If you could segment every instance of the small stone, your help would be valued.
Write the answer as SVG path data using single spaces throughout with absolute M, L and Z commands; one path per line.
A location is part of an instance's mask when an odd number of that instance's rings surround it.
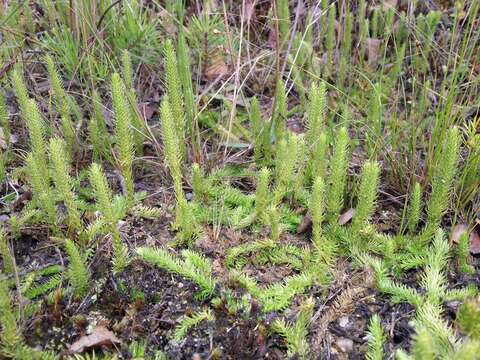
M 345 353 L 349 353 L 353 351 L 353 342 L 351 339 L 343 338 L 339 338 L 336 342 L 336 344 L 341 351 Z
M 349 322 L 349 318 L 346 316 L 344 316 L 339 319 L 338 323 L 340 327 L 345 328 L 348 326 Z
M 458 310 L 458 309 L 461 304 L 461 302 L 456 300 L 452 300 L 454 301 L 447 301 L 445 305 L 446 305 L 446 307 L 455 311 Z

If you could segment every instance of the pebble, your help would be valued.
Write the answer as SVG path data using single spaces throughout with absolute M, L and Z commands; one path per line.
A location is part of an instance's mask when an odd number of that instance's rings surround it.
M 458 309 L 461 304 L 461 302 L 456 300 L 452 300 L 454 301 L 447 301 L 445 305 L 446 305 L 446 307 L 454 311 L 458 310 Z
M 339 338 L 336 342 L 336 344 L 341 351 L 345 353 L 349 353 L 353 351 L 353 342 L 351 339 L 343 338 Z
M 346 316 L 344 316 L 339 319 L 338 323 L 340 327 L 345 328 L 348 326 L 349 322 L 349 318 Z

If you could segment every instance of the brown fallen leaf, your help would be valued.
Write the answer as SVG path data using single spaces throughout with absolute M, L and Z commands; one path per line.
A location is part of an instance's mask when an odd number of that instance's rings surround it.
M 473 255 L 477 255 L 480 254 L 480 236 L 477 230 L 474 228 L 469 234 L 470 253 Z M 457 224 L 452 230 L 451 236 L 450 238 L 451 242 L 456 244 L 459 242 L 460 236 L 464 233 L 468 233 L 469 229 L 467 224 L 461 223 L 463 224 Z
M 275 49 L 277 45 L 277 42 L 278 34 L 275 27 L 271 27 L 269 30 L 269 32 L 267 44 L 268 44 L 270 48 Z
M 340 216 L 338 220 L 338 224 L 340 225 L 344 225 L 350 221 L 353 217 L 355 213 L 355 209 L 351 208 L 350 208 L 342 214 Z
M 398 3 L 398 0 L 384 0 L 383 2 L 383 6 L 384 10 L 387 10 L 391 8 L 396 8 Z
M 68 354 L 78 354 L 90 349 L 103 346 L 111 346 L 117 344 L 121 342 L 110 330 L 103 326 L 97 326 L 90 335 L 83 336 L 78 340 L 71 345 L 68 349 Z
M 470 234 L 470 239 L 469 237 L 470 243 L 470 252 L 472 255 L 476 255 L 480 254 L 480 235 L 477 230 L 474 229 Z
M 0 148 L 4 150 L 7 149 L 8 145 L 5 136 L 4 131 L 2 127 L 0 127 Z
M 35 91 L 39 93 L 45 93 L 51 90 L 51 84 L 49 80 L 45 80 L 37 83 L 36 83 L 35 87 Z
M 451 232 L 450 241 L 453 243 L 457 244 L 462 234 L 468 231 L 468 226 L 465 224 L 459 224 L 455 225 Z
M 157 110 L 157 106 L 153 106 L 151 105 L 147 102 L 142 102 L 138 104 L 138 108 L 144 120 L 150 120 L 156 111 Z
M 373 63 L 377 61 L 381 55 L 379 49 L 380 51 L 380 46 L 382 42 L 382 40 L 374 38 L 367 38 L 366 41 L 366 54 L 368 61 L 369 64 Z
M 225 76 L 228 72 L 229 69 L 227 64 L 221 59 L 218 59 L 218 60 L 214 62 L 205 69 L 204 73 L 204 77 L 208 80 L 213 80 L 217 78 L 217 77 L 221 77 Z
M 303 219 L 301 223 L 298 225 L 297 230 L 297 234 L 302 234 L 306 232 L 311 229 L 312 225 L 312 221 L 311 216 L 310 214 L 306 214 Z
M 255 14 L 255 0 L 246 0 L 245 2 L 244 17 L 244 21 L 248 24 L 255 20 L 256 15 Z

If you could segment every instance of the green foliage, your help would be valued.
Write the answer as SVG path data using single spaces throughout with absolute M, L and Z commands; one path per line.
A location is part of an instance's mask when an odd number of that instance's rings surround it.
M 371 258 L 367 261 L 372 268 L 374 272 L 376 279 L 378 289 L 382 292 L 391 295 L 391 302 L 396 303 L 406 302 L 418 307 L 423 303 L 423 299 L 419 293 L 414 289 L 409 288 L 403 284 L 399 284 L 392 280 L 388 274 L 388 271 L 385 265 L 381 260 Z
M 143 117 L 140 113 L 137 106 L 138 101 L 136 96 L 135 89 L 131 88 L 127 93 L 127 102 L 129 106 L 130 110 L 131 118 L 131 127 L 132 135 L 134 142 L 134 146 L 135 152 L 139 155 L 143 155 L 143 146 L 145 138 L 147 137 L 146 132 L 148 131 L 146 127 L 146 123 Z
M 50 180 L 47 169 L 44 165 L 45 163 L 41 163 L 35 158 L 33 154 L 28 154 L 26 160 L 26 173 L 32 189 L 35 204 L 42 210 L 43 210 L 46 217 L 47 222 L 51 224 L 56 224 L 57 220 L 57 213 L 52 190 L 50 184 Z
M 20 66 L 16 66 L 12 72 L 11 79 L 19 105 L 21 114 L 24 119 L 27 123 L 28 127 L 28 120 L 30 112 L 28 105 L 29 97 L 28 93 L 23 77 L 23 70 Z
M 226 266 L 230 268 L 234 267 L 239 268 L 243 267 L 247 261 L 246 257 L 252 254 L 260 253 L 264 251 L 271 251 L 275 246 L 274 240 L 269 239 L 267 240 L 262 240 L 249 243 L 242 244 L 228 249 L 227 254 L 225 261 Z
M 1 327 L 0 338 L 0 354 L 5 355 L 3 356 L 14 358 L 17 349 L 23 345 L 22 335 L 19 327 L 17 327 L 17 314 L 11 302 L 7 284 L 5 281 L 0 281 L 0 323 Z
M 175 329 L 174 336 L 175 341 L 179 341 L 183 340 L 186 336 L 189 330 L 198 325 L 203 321 L 213 321 L 214 317 L 209 308 L 200 312 L 194 313 L 195 314 L 185 316 L 180 322 Z
M 191 183 L 194 194 L 197 200 L 201 200 L 206 198 L 207 194 L 207 190 L 206 187 L 208 186 L 206 183 L 207 180 L 205 178 L 202 170 L 198 163 L 194 163 L 192 167 L 192 178 Z
M 343 35 L 340 52 L 340 58 L 339 69 L 338 73 L 337 82 L 341 88 L 344 84 L 347 76 L 347 68 L 350 63 L 351 59 L 352 32 L 353 22 L 353 16 L 351 12 L 347 11 L 344 18 Z
M 143 260 L 157 266 L 170 272 L 175 273 L 195 283 L 199 286 L 200 290 L 197 294 L 197 298 L 203 300 L 209 298 L 215 292 L 216 282 L 211 273 L 211 265 L 209 260 L 200 255 L 193 252 L 184 252 L 183 254 L 186 260 L 183 261 L 172 255 L 167 250 L 156 248 L 141 247 L 136 250 L 138 256 Z
M 428 57 L 430 53 L 433 39 L 435 32 L 440 20 L 442 13 L 439 11 L 430 11 L 427 15 L 421 14 L 417 15 L 416 24 L 417 35 L 421 42 L 422 46 L 421 52 L 417 54 L 413 59 L 416 68 L 418 68 L 420 72 L 425 72 L 428 67 Z
M 417 227 L 420 219 L 421 213 L 421 206 L 422 194 L 421 185 L 417 182 L 416 182 L 411 193 L 410 198 L 407 219 L 408 219 L 407 223 L 407 227 L 410 233 L 413 234 Z
M 65 243 L 65 249 L 68 255 L 69 263 L 68 272 L 67 272 L 69 281 L 70 281 L 74 289 L 75 295 L 79 298 L 83 296 L 88 290 L 89 277 L 90 277 L 87 265 L 86 255 L 81 253 L 81 251 L 75 244 L 72 240 L 66 238 Z
M 61 118 L 62 132 L 67 143 L 69 152 L 71 152 L 76 143 L 76 138 L 72 116 L 73 115 L 77 121 L 81 121 L 81 112 L 72 96 L 67 94 L 64 88 L 63 82 L 51 56 L 46 56 L 46 61 L 49 78 L 52 88 L 52 93 L 55 106 Z
M 370 158 L 375 158 L 378 152 L 381 147 L 382 129 L 382 125 L 383 121 L 382 116 L 383 111 L 382 102 L 382 88 L 380 84 L 376 84 L 373 88 L 372 95 L 369 102 L 368 109 L 368 121 L 367 123 L 369 127 L 366 137 L 367 150 Z
M 313 145 L 313 149 L 310 155 L 309 163 L 307 171 L 307 175 L 313 179 L 316 177 L 320 177 L 325 178 L 327 170 L 328 161 L 327 157 L 328 153 L 328 140 L 327 136 L 325 132 L 321 132 L 318 136 Z
M 384 351 L 383 347 L 386 339 L 380 318 L 376 313 L 371 318 L 367 333 L 368 338 L 368 349 L 366 355 L 366 359 L 371 360 L 380 360 L 384 359 Z
M 45 295 L 56 289 L 61 285 L 62 281 L 62 277 L 59 275 L 55 275 L 48 278 L 48 280 L 37 284 L 29 288 L 24 291 L 24 296 L 29 299 L 34 299 L 40 296 Z
M 92 145 L 94 158 L 99 161 L 101 158 L 110 159 L 110 136 L 107 129 L 105 119 L 103 114 L 101 100 L 98 92 L 94 91 L 92 96 L 93 108 L 93 116 L 90 118 L 88 126 L 89 128 L 89 139 Z
M 366 15 L 366 8 L 367 8 L 365 0 L 359 0 L 357 17 L 358 25 L 358 30 L 359 36 L 358 41 L 360 49 L 360 57 L 362 60 L 365 52 L 365 47 L 364 43 L 366 38 L 368 37 L 369 25 L 369 21 Z
M 4 152 L 3 152 L 0 147 L 0 185 L 5 180 L 6 176 L 6 166 L 5 161 L 6 163 L 5 157 L 6 157 Z
M 175 127 L 176 140 L 179 153 L 181 156 L 185 156 L 185 119 L 182 90 L 178 70 L 179 72 L 174 46 L 171 40 L 167 40 L 164 46 L 164 59 L 166 88 L 169 104 L 171 109 L 172 117 Z
M 73 190 L 73 180 L 70 176 L 70 167 L 68 163 L 68 156 L 65 150 L 66 144 L 62 139 L 56 138 L 51 138 L 49 145 L 50 158 L 52 165 L 52 173 L 56 175 L 52 177 L 61 200 L 64 202 L 68 212 L 68 223 L 70 228 L 75 230 L 80 233 L 83 229 L 83 228 L 80 216 L 77 197 Z
M 478 300 L 469 300 L 462 304 L 458 310 L 456 317 L 456 321 L 463 332 L 475 340 L 480 340 L 480 308 Z
M 106 226 L 112 237 L 114 254 L 112 261 L 113 269 L 115 273 L 121 272 L 128 264 L 129 260 L 128 249 L 121 239 L 121 236 L 117 227 L 117 217 L 112 206 L 112 197 L 111 192 L 101 166 L 95 163 L 94 162 L 90 168 L 90 180 L 93 190 L 94 196 L 96 200 L 96 208 L 102 215 L 102 221 Z
M 243 287 L 254 297 L 260 302 L 265 313 L 283 310 L 289 306 L 294 296 L 303 292 L 312 285 L 313 279 L 311 275 L 304 273 L 288 277 L 281 283 L 276 283 L 263 288 L 258 285 L 255 280 L 246 274 L 239 272 L 231 272 L 231 276 L 239 285 Z
M 263 126 L 261 116 L 260 106 L 258 101 L 256 97 L 254 97 L 251 103 L 250 114 L 250 119 L 253 143 L 254 151 L 254 158 L 257 163 L 261 160 L 264 154 L 264 138 L 263 131 L 267 131 Z
M 6 274 L 13 274 L 15 270 L 15 261 L 11 250 L 9 245 L 7 236 L 4 229 L 3 230 L 3 226 L 0 226 L 0 256 L 2 260 L 3 264 L 3 272 Z
M 160 208 L 144 206 L 145 205 L 137 205 L 131 209 L 131 213 L 135 216 L 140 218 L 149 219 L 157 219 L 161 216 L 162 212 Z
M 322 238 L 322 222 L 324 221 L 325 211 L 325 193 L 326 195 L 325 183 L 321 177 L 317 177 L 314 182 L 312 190 L 312 194 L 310 202 L 310 210 L 312 221 L 312 236 L 314 245 L 317 249 L 321 248 Z
M 178 39 L 178 44 L 177 48 L 178 52 L 178 73 L 183 92 L 183 97 L 185 104 L 185 109 L 186 123 L 189 124 L 189 135 L 192 142 L 196 143 L 200 140 L 197 138 L 195 142 L 194 136 L 198 130 L 198 125 L 196 121 L 197 111 L 194 95 L 191 72 L 190 61 L 190 52 L 183 32 L 180 32 Z
M 31 99 L 26 102 L 26 111 L 28 112 L 28 116 L 25 117 L 25 121 L 29 132 L 31 152 L 34 160 L 42 164 L 41 169 L 43 169 L 39 174 L 42 178 L 47 179 L 48 177 L 48 173 L 47 168 L 43 165 L 47 164 L 47 156 L 45 140 L 46 133 L 45 124 L 43 120 L 37 105 L 33 99 Z
M 270 173 L 269 169 L 264 167 L 259 172 L 257 178 L 257 185 L 255 197 L 255 214 L 256 218 L 263 222 L 265 221 L 265 212 L 266 212 L 269 199 L 269 191 Z
M 133 87 L 133 68 L 131 59 L 129 51 L 126 48 L 124 51 L 123 49 L 122 64 L 122 73 L 125 84 L 126 89 L 132 89 Z
M 270 227 L 270 234 L 271 238 L 274 242 L 278 242 L 280 238 L 281 232 L 282 231 L 280 221 L 279 214 L 277 209 L 273 204 L 268 210 L 268 220 Z
M 112 203 L 112 195 L 106 178 L 103 172 L 102 166 L 96 163 L 93 163 L 90 168 L 90 180 L 93 190 L 94 196 L 96 200 L 95 208 L 101 213 L 105 221 L 109 226 L 111 228 L 115 228 L 117 220 L 114 213 L 111 205 Z
M 335 48 L 336 44 L 335 32 L 336 12 L 336 7 L 334 3 L 328 7 L 328 25 L 327 29 L 325 42 L 326 56 L 326 65 L 325 70 L 327 74 L 331 73 L 333 69 L 333 52 Z
M 136 360 L 145 359 L 146 355 L 148 342 L 145 340 L 141 341 L 136 341 L 132 342 L 129 346 L 129 350 L 131 354 L 132 359 Z
M 312 85 L 310 106 L 307 121 L 307 125 L 306 142 L 308 147 L 309 159 L 309 163 L 307 169 L 307 176 L 313 180 L 318 176 L 325 177 L 326 173 L 328 144 L 326 135 L 324 131 L 326 120 L 326 87 L 325 82 L 321 82 L 319 86 L 315 84 Z
M 287 102 L 285 88 L 285 84 L 280 80 L 277 81 L 276 87 L 274 104 L 275 104 L 274 110 L 272 116 L 272 120 L 271 125 L 272 131 L 271 133 L 274 137 L 276 143 L 279 143 L 284 137 L 287 133 L 286 129 L 287 113 Z
M 276 7 L 278 19 L 278 25 L 280 36 L 280 40 L 282 44 L 286 44 L 289 38 L 290 28 L 290 17 L 289 4 L 288 0 L 276 0 Z
M 131 113 L 128 105 L 128 101 L 125 88 L 119 75 L 116 73 L 112 75 L 111 87 L 112 95 L 112 100 L 115 118 L 115 139 L 118 156 L 118 161 L 125 183 L 125 188 L 127 203 L 129 207 L 133 205 L 134 197 L 133 160 L 135 150 L 134 148 L 133 135 L 131 127 Z
M 191 206 L 187 201 L 183 192 L 182 181 L 181 163 L 182 155 L 179 146 L 176 125 L 173 117 L 168 95 L 162 100 L 161 111 L 161 121 L 165 155 L 168 167 L 173 180 L 177 204 L 176 205 L 176 225 L 180 227 L 179 239 L 183 242 L 190 242 L 197 233 L 196 225 Z
M 0 92 L 0 127 L 2 128 L 4 139 L 7 145 L 10 145 L 11 141 L 11 128 L 9 122 L 9 114 L 5 98 L 3 92 Z
M 4 29 L 0 57 L 7 71 L 18 54 L 29 54 L 24 69 L 14 65 L 10 81 L 18 100 L 22 124 L 7 110 L 16 108 L 0 94 L 0 177 L 3 211 L 10 218 L 0 236 L 0 256 L 8 287 L 18 286 L 10 301 L 6 284 L 0 291 L 1 357 L 25 359 L 37 358 L 52 359 L 55 355 L 36 353 L 21 342 L 22 325 L 29 324 L 44 294 L 49 306 L 55 306 L 61 298 L 63 268 L 41 272 L 16 267 L 10 246 L 23 235 L 70 237 L 65 244 L 70 266 L 65 275 L 79 298 L 89 291 L 88 257 L 96 250 L 97 241 L 112 240 L 114 274 L 124 270 L 129 261 L 128 249 L 121 236 L 118 222 L 128 214 L 127 222 L 157 218 L 168 209 L 144 206 L 134 192 L 133 159 L 152 161 L 141 152 L 157 146 L 155 126 L 150 130 L 138 111 L 133 72 L 139 63 L 139 85 L 164 52 L 165 92 L 160 114 L 164 156 L 172 178 L 176 199 L 174 228 L 179 244 L 192 246 L 202 221 L 212 242 L 239 235 L 238 245 L 226 250 L 225 263 L 234 282 L 222 282 L 221 297 L 229 311 L 246 313 L 245 321 L 256 316 L 250 299 L 255 297 L 264 312 L 284 311 L 314 283 L 316 295 L 328 290 L 328 283 L 337 275 L 336 256 L 352 260 L 353 271 L 363 263 L 372 267 L 378 289 L 395 303 L 406 302 L 414 306 L 413 330 L 409 351 L 397 351 L 398 359 L 471 359 L 479 356 L 480 342 L 476 327 L 478 304 L 468 301 L 461 308 L 454 325 L 445 316 L 445 304 L 476 296 L 476 286 L 452 287 L 450 266 L 468 274 L 475 273 L 470 261 L 468 234 L 463 234 L 452 250 L 438 228 L 448 214 L 448 223 L 473 222 L 477 200 L 480 151 L 477 114 L 476 74 L 471 65 L 476 64 L 478 3 L 458 3 L 444 20 L 439 11 L 428 12 L 414 0 L 406 11 L 362 0 L 353 3 L 324 0 L 306 4 L 291 25 L 289 0 L 277 0 L 270 12 L 268 48 L 277 50 L 264 52 L 257 33 L 258 8 L 243 7 L 242 23 L 221 17 L 237 9 L 235 2 L 226 2 L 222 10 L 215 1 L 203 2 L 198 14 L 186 18 L 184 1 L 150 2 L 130 0 L 115 4 L 105 1 L 57 2 L 42 0 L 33 6 L 30 2 L 0 6 L 0 21 Z M 210 261 L 188 249 L 178 257 L 166 250 L 139 248 L 139 257 L 196 283 L 202 300 L 218 292 Z M 371 217 L 376 203 L 380 172 L 382 163 L 383 188 L 397 200 L 409 189 L 398 236 L 378 231 Z M 276 321 L 273 327 L 286 341 L 289 357 L 306 357 L 317 355 L 308 353 L 307 333 L 312 310 L 297 321 Z M 90 155 L 90 145 L 95 161 L 117 166 L 123 174 L 119 181 L 125 196 L 113 195 L 101 166 L 93 165 L 90 171 L 91 188 L 84 183 Z M 369 325 L 367 359 L 383 359 L 385 336 L 379 317 L 373 316 Z M 39 79 L 36 51 L 49 54 L 45 59 L 55 112 L 41 96 L 43 86 L 33 86 Z M 296 275 L 264 286 L 254 276 L 262 266 L 274 267 L 281 264 Z M 301 247 L 293 245 L 286 233 L 279 242 L 281 230 L 295 233 L 303 218 L 312 222 L 312 237 Z M 114 71 L 123 73 L 112 77 L 113 128 L 103 114 L 104 81 Z M 63 73 L 83 97 L 90 92 L 82 86 L 87 79 L 93 104 L 80 108 L 62 82 Z M 185 338 L 190 327 L 212 314 L 208 311 L 187 316 L 173 332 L 177 339 Z M 351 170 L 367 155 L 358 185 L 352 189 L 348 168 L 350 147 L 355 158 Z M 292 134 L 287 127 L 289 117 L 296 123 L 305 109 L 306 134 Z M 183 173 L 190 166 L 194 200 L 189 202 L 184 191 Z M 357 207 L 351 225 L 338 225 L 339 213 L 351 206 Z M 235 107 L 231 105 L 229 80 L 238 73 L 242 78 L 234 90 L 240 92 Z M 145 357 L 147 343 L 138 341 L 129 348 L 133 357 Z M 162 42 L 158 28 L 178 35 L 176 53 L 172 40 Z M 270 119 L 263 119 L 257 95 L 264 105 L 273 96 Z M 238 69 L 232 69 L 232 55 L 238 51 L 239 58 L 249 60 Z M 241 24 L 246 45 L 229 36 Z M 229 71 L 211 82 L 217 63 Z M 191 74 L 204 91 L 196 98 Z M 89 144 L 80 144 L 87 119 Z M 217 134 L 232 136 L 228 145 L 217 141 Z M 423 188 L 430 193 L 423 217 Z M 16 341 L 16 346 L 4 349 L 4 338 Z M 305 85 L 310 83 L 309 104 L 305 104 Z M 28 144 L 23 144 L 23 125 L 28 129 Z M 215 169 L 217 159 L 233 164 Z M 249 161 L 249 144 L 253 144 L 254 164 Z M 249 108 L 240 101 L 253 97 Z M 23 201 L 31 188 L 32 202 Z M 142 101 L 148 101 L 149 91 L 142 93 Z M 420 235 L 418 229 L 425 219 L 425 228 Z M 163 221 L 147 221 L 149 227 Z M 25 167 L 16 166 L 25 157 Z M 269 321 L 270 315 L 255 320 Z M 38 105 L 29 96 L 39 97 Z M 8 164 L 8 180 L 3 174 Z M 248 291 L 237 291 L 236 284 Z M 95 354 L 77 357 L 96 358 Z
M 279 203 L 288 192 L 292 190 L 292 186 L 295 172 L 295 166 L 298 159 L 297 157 L 299 148 L 298 145 L 298 136 L 293 133 L 289 133 L 287 139 L 281 139 L 277 146 L 277 152 L 275 162 L 275 171 L 276 185 L 273 196 L 274 200 L 274 203 Z
M 309 347 L 306 338 L 307 334 L 313 312 L 314 303 L 311 297 L 301 305 L 298 314 L 297 319 L 295 323 L 287 323 L 282 320 L 276 320 L 272 325 L 272 330 L 284 338 L 287 344 L 288 354 L 289 357 L 297 356 L 302 359 L 308 359 Z
M 358 200 L 356 210 L 352 222 L 352 226 L 355 230 L 360 230 L 367 225 L 369 219 L 374 209 L 375 203 L 378 193 L 379 177 L 380 169 L 378 163 L 368 161 L 363 166 L 360 184 L 358 190 Z
M 315 147 L 315 142 L 317 141 L 317 137 L 321 134 L 324 129 L 326 121 L 326 112 L 327 108 L 326 99 L 326 85 L 323 81 L 318 85 L 313 82 L 310 92 L 310 104 L 307 119 L 307 132 L 306 136 L 308 145 L 312 151 Z
M 182 185 L 182 180 L 181 163 L 182 157 L 179 145 L 179 138 L 177 135 L 177 125 L 174 119 L 169 97 L 167 95 L 163 100 L 161 106 L 161 123 L 165 157 L 174 183 L 175 192 L 177 199 L 184 197 Z
M 331 222 L 336 220 L 344 206 L 344 193 L 346 185 L 348 165 L 348 152 L 349 136 L 346 128 L 342 127 L 337 132 L 333 154 L 330 163 L 330 174 L 329 189 L 327 197 L 327 208 Z
M 459 270 L 462 272 L 473 275 L 475 272 L 475 268 L 469 263 L 470 255 L 470 240 L 468 232 L 465 231 L 460 235 L 455 255 L 456 255 Z
M 442 218 L 447 209 L 449 204 L 453 180 L 457 169 L 459 152 L 460 140 L 458 128 L 454 127 L 448 131 L 446 140 L 443 148 L 440 153 L 437 168 L 432 181 L 432 191 L 427 206 L 427 218 L 424 233 L 427 236 L 433 233 L 440 224 Z
M 373 269 L 377 279 L 377 284 L 380 291 L 392 295 L 392 302 L 408 302 L 415 306 L 416 312 L 414 323 L 416 334 L 412 348 L 413 359 L 422 359 L 454 358 L 460 344 L 453 329 L 442 317 L 444 300 L 451 299 L 464 300 L 476 294 L 476 288 L 468 288 L 451 290 L 447 289 L 446 271 L 449 251 L 449 246 L 442 231 L 438 230 L 432 244 L 426 253 L 426 259 L 424 268 L 420 278 L 420 285 L 425 290 L 421 292 L 391 280 L 387 274 L 388 270 L 384 263 L 380 260 L 367 257 L 366 261 Z M 470 344 L 462 343 L 462 351 L 468 352 Z M 399 358 L 409 358 L 404 352 L 399 351 Z

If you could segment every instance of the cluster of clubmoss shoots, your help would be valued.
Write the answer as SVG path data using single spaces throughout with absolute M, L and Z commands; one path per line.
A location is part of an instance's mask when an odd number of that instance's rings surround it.
M 319 1 L 314 7 L 305 7 L 304 32 L 292 18 L 289 0 L 275 0 L 268 26 L 276 39 L 277 63 L 272 85 L 273 100 L 267 113 L 260 96 L 244 102 L 246 113 L 235 112 L 236 104 L 224 99 L 223 104 L 232 114 L 228 130 L 206 106 L 199 111 L 191 74 L 189 44 L 211 50 L 211 29 L 224 28 L 224 20 L 210 13 L 211 2 L 185 26 L 183 2 L 166 1 L 165 9 L 179 25 L 177 43 L 170 39 L 161 44 L 158 30 L 138 1 L 128 1 L 128 6 L 114 7 L 102 1 L 88 9 L 82 1 L 77 12 L 60 3 L 38 2 L 42 15 L 57 26 L 38 42 L 54 54 L 43 57 L 50 87 L 49 102 L 36 101 L 26 85 L 21 64 L 13 66 L 11 81 L 29 143 L 21 151 L 22 168 L 9 173 L 10 160 L 16 156 L 6 99 L 0 92 L 0 124 L 6 145 L 0 147 L 0 184 L 9 184 L 10 177 L 27 184 L 33 198 L 0 229 L 0 357 L 27 359 L 58 359 L 54 353 L 36 351 L 25 345 L 21 320 L 38 313 L 40 306 L 35 300 L 43 296 L 50 305 L 67 295 L 80 302 L 90 294 L 93 284 L 92 258 L 100 245 L 111 262 L 112 278 L 119 279 L 134 257 L 192 282 L 197 288 L 195 299 L 203 304 L 202 311 L 180 317 L 170 336 L 179 343 L 199 324 L 217 321 L 211 308 L 224 301 L 232 313 L 251 310 L 251 297 L 261 306 L 260 314 L 275 312 L 277 318 L 268 329 L 283 338 L 288 357 L 310 358 L 308 337 L 314 311 L 319 302 L 306 294 L 311 287 L 326 289 L 334 277 L 338 258 L 350 258 L 355 266 L 372 269 L 379 292 L 388 296 L 392 303 L 410 303 L 414 308 L 413 328 L 415 332 L 409 351 L 397 350 L 397 359 L 472 359 L 480 350 L 479 309 L 476 286 L 451 289 L 447 279 L 448 265 L 468 275 L 475 272 L 469 257 L 469 234 L 464 231 L 454 249 L 446 239 L 443 220 L 453 203 L 462 210 L 474 203 L 478 185 L 480 151 L 477 119 L 462 125 L 457 109 L 468 109 L 476 95 L 468 65 L 475 63 L 475 31 L 480 5 L 476 1 L 455 8 L 450 48 L 447 59 L 441 87 L 427 78 L 432 59 L 441 48 L 435 36 L 443 21 L 441 11 L 416 12 L 418 2 L 409 3 L 409 15 L 383 3 L 376 7 L 362 0 L 354 8 L 350 2 Z M 165 159 L 175 195 L 173 231 L 177 239 L 167 247 L 130 247 L 119 223 L 128 216 L 154 219 L 164 210 L 143 206 L 135 189 L 135 171 L 146 141 L 161 142 L 137 110 L 135 61 L 146 58 L 152 65 L 159 56 L 162 48 L 165 92 L 159 111 L 162 149 L 158 153 Z M 25 226 L 41 225 L 66 255 L 66 263 L 19 274 L 13 249 Z M 254 149 L 248 165 L 205 168 L 199 127 L 223 138 L 248 141 Z M 204 227 L 229 228 L 247 235 L 249 240 L 227 249 L 223 263 L 228 281 L 217 279 L 212 260 L 195 247 Z M 398 234 L 385 234 L 378 231 L 372 219 L 384 178 L 407 193 Z M 0 22 L 17 25 L 21 33 L 34 33 L 37 26 L 30 1 L 16 6 L 0 6 Z M 385 358 L 387 335 L 379 316 L 370 318 L 366 359 Z M 88 115 L 62 79 L 60 68 L 69 76 L 93 80 L 89 94 L 94 102 Z M 290 274 L 281 281 L 261 284 L 245 267 L 289 267 Z M 405 115 L 389 114 L 386 107 L 404 86 L 403 75 L 408 75 L 412 101 L 405 101 Z M 107 63 L 113 62 L 99 50 L 96 18 L 100 17 L 106 36 L 102 40 L 121 66 L 111 72 Z M 305 133 L 291 132 L 289 126 L 292 92 L 298 101 L 294 108 L 304 115 Z M 106 119 L 98 79 L 108 79 L 113 116 L 111 124 Z M 464 302 L 453 324 L 444 319 L 445 304 L 452 300 Z M 12 59 L 14 37 L 6 31 L 0 59 Z M 400 277 L 410 270 L 418 271 L 419 286 L 405 286 Z M 303 220 L 312 227 L 295 245 L 289 241 Z M 145 358 L 146 343 L 134 341 L 129 348 L 134 358 Z M 338 219 L 350 206 L 354 215 L 348 225 Z M 360 143 L 366 160 L 349 161 Z M 401 130 L 404 119 L 412 123 L 409 141 Z M 85 154 L 94 161 L 84 170 L 77 166 Z M 424 138 L 418 127 L 431 127 L 431 136 Z M 118 191 L 110 180 L 114 172 L 120 183 Z M 292 303 L 300 304 L 294 317 L 291 313 Z M 401 162 L 393 154 L 409 153 Z M 255 188 L 240 187 L 238 183 L 255 184 Z M 77 50 L 92 47 L 83 57 Z M 240 287 L 243 299 L 232 296 Z M 417 156 L 418 148 L 424 150 L 421 162 Z M 415 177 L 421 166 L 425 178 Z M 206 68 L 200 55 L 198 68 Z M 143 48 L 130 43 L 135 37 Z M 430 101 L 434 93 L 439 105 Z M 185 189 L 191 185 L 193 198 Z M 75 23 L 73 35 L 67 30 Z M 320 62 L 316 54 L 326 54 Z M 330 88 L 335 92 L 329 102 Z

